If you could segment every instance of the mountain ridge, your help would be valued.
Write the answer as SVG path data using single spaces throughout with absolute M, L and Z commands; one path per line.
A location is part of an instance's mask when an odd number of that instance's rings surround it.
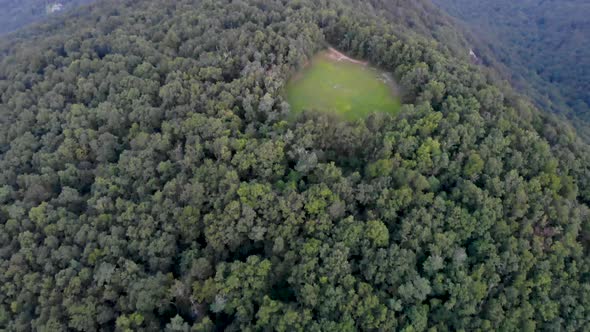
M 521 2 L 501 1 L 491 2 L 452 0 L 433 0 L 442 8 L 461 20 L 479 35 L 500 61 L 510 68 L 511 74 L 516 82 L 520 81 L 519 88 L 532 98 L 541 108 L 569 118 L 576 126 L 580 135 L 588 137 L 588 115 L 590 111 L 590 97 L 587 92 L 590 79 L 590 63 L 584 59 L 590 58 L 590 50 L 585 46 L 589 43 L 587 31 L 590 26 L 590 22 L 584 14 L 590 8 L 588 3 L 580 0 L 556 1 L 531 1 Z
M 493 69 L 471 63 L 467 39 L 425 1 L 282 1 L 276 0 L 168 1 L 101 1 L 73 12 L 65 21 L 53 20 L 0 40 L 0 313 L 0 327 L 9 330 L 105 330 L 228 331 L 251 330 L 306 331 L 405 330 L 581 330 L 590 324 L 590 150 L 567 125 L 540 110 L 510 87 Z M 392 72 L 402 88 L 404 105 L 397 115 L 375 114 L 353 121 L 335 121 L 330 116 L 309 110 L 293 119 L 281 92 L 289 78 L 326 44 Z

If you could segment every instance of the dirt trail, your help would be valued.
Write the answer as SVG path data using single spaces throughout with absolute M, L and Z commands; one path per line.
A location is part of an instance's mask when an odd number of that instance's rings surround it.
M 339 62 L 342 61 L 347 61 L 352 63 L 359 64 L 364 66 L 368 65 L 368 62 L 359 60 L 353 59 L 349 57 L 335 49 L 331 47 L 328 50 L 327 56 L 331 59 Z

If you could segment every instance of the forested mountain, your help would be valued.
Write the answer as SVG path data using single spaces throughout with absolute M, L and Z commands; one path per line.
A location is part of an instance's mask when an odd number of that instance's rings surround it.
M 70 10 L 79 6 L 90 3 L 94 0 L 18 0 L 0 0 L 0 35 L 17 30 L 29 24 L 42 21 L 53 15 L 59 15 L 61 12 Z
M 0 40 L 0 300 L 0 327 L 9 331 L 223 331 L 491 331 L 584 331 L 590 328 L 590 150 L 567 125 L 538 110 L 492 72 L 470 61 L 464 38 L 432 4 L 415 0 L 205 0 L 201 1 L 103 0 L 65 17 Z M 395 74 L 405 104 L 397 115 L 376 114 L 351 122 L 311 110 L 293 118 L 283 95 L 286 82 L 317 52 L 331 46 Z
M 582 119 L 585 123 L 580 129 L 584 135 L 590 136 L 590 57 L 590 3 L 586 0 L 531 0 L 523 1 L 501 0 L 490 1 L 482 0 L 432 0 L 453 15 L 467 23 L 470 28 L 485 39 L 498 58 L 511 69 L 514 80 L 522 82 L 524 87 L 530 84 L 533 89 L 524 89 L 543 108 L 567 116 L 575 122 Z

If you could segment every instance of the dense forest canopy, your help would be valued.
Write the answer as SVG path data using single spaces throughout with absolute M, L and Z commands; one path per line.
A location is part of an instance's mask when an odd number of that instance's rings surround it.
M 590 3 L 586 0 L 532 0 L 524 1 L 502 0 L 489 1 L 483 0 L 432 0 L 451 14 L 466 22 L 468 26 L 485 39 L 498 58 L 511 69 L 515 80 L 525 82 L 535 88 L 526 90 L 543 108 L 565 115 L 575 122 L 582 119 L 585 123 L 580 128 L 584 135 L 590 135 L 590 52 Z
M 93 2 L 95 0 L 0 0 L 0 35 L 8 33 L 16 30 L 32 23 L 42 21 L 53 16 L 58 16 L 63 12 L 70 10 L 85 4 Z
M 9 331 L 155 331 L 375 331 L 482 331 L 587 330 L 590 325 L 590 150 L 569 127 L 538 110 L 489 71 L 470 62 L 464 39 L 430 3 L 413 0 L 283 0 L 214 0 L 192 1 L 104 0 L 69 15 L 0 40 L 0 327 Z M 281 92 L 289 78 L 315 54 L 330 45 L 393 73 L 401 88 L 404 105 L 397 115 L 381 113 L 353 121 L 335 121 L 330 116 L 310 111 L 294 118 Z

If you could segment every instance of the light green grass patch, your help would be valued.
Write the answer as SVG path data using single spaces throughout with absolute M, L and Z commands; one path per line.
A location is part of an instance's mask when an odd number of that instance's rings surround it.
M 394 114 L 399 111 L 401 104 L 394 92 L 394 86 L 388 74 L 371 67 L 346 61 L 338 61 L 329 57 L 325 51 L 314 57 L 309 65 L 288 82 L 286 89 L 286 96 L 292 110 L 296 114 L 306 110 L 310 110 L 322 112 L 330 112 L 341 116 L 347 120 L 352 120 L 365 117 L 373 112 L 385 112 Z

